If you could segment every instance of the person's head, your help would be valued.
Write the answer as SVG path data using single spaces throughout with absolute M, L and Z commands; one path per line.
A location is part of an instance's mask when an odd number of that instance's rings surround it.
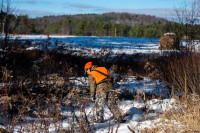
M 84 69 L 86 70 L 84 71 L 88 73 L 86 74 L 90 74 L 92 66 L 93 66 L 92 63 L 93 62 L 87 62 L 85 65 Z

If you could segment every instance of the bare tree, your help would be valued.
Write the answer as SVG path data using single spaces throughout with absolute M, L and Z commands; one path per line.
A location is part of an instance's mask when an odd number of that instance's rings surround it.
M 1 31 L 4 35 L 5 33 L 4 43 L 2 48 L 6 50 L 7 50 L 8 46 L 9 32 L 11 28 L 11 20 L 10 18 L 13 12 L 14 12 L 14 8 L 11 7 L 11 0 L 1 0 L 1 6 L 0 4 L 1 13 L 0 11 L 1 25 Z
M 182 23 L 181 29 L 178 29 L 184 31 L 185 37 L 186 35 L 188 42 L 187 40 L 186 46 L 187 50 L 191 51 L 195 46 L 196 43 L 193 41 L 196 39 L 200 39 L 197 33 L 199 33 L 198 28 L 197 30 L 197 25 L 198 25 L 200 21 L 199 22 L 200 16 L 200 0 L 193 0 L 189 1 L 183 0 L 180 7 L 179 8 L 175 8 L 176 21 L 178 21 L 181 25 Z

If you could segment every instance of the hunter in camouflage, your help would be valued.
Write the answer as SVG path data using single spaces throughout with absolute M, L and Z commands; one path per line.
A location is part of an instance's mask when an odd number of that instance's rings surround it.
M 96 112 L 96 122 L 100 123 L 104 122 L 104 106 L 107 102 L 107 105 L 113 115 L 115 120 L 118 121 L 122 121 L 122 116 L 120 110 L 117 105 L 116 100 L 117 94 L 114 90 L 113 83 L 111 76 L 108 75 L 107 69 L 93 65 L 92 66 L 92 62 L 88 62 L 85 66 L 85 70 L 86 70 L 88 74 L 88 78 L 90 86 L 90 93 L 91 99 L 93 102 L 95 98 Z

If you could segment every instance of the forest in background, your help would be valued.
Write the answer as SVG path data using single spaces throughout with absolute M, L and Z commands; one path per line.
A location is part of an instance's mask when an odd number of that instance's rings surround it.
M 123 13 L 107 13 L 105 14 L 84 14 L 74 15 L 52 16 L 47 16 L 33 19 L 28 17 L 27 15 L 23 16 L 16 16 L 11 14 L 7 17 L 9 24 L 7 29 L 9 34 L 48 34 L 69 35 L 92 36 L 105 36 L 128 37 L 135 37 L 156 38 L 160 38 L 163 34 L 168 32 L 172 32 L 176 33 L 180 38 L 187 34 L 184 32 L 190 27 L 194 27 L 197 37 L 200 29 L 199 25 L 190 25 L 177 23 L 166 20 L 161 18 L 157 18 L 154 16 Z M 1 30 L 3 33 L 3 23 L 5 14 L 1 13 L 0 18 L 1 16 Z

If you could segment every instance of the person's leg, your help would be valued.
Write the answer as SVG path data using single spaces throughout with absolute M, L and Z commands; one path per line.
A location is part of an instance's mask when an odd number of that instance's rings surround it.
M 107 101 L 108 107 L 111 112 L 113 115 L 115 120 L 119 120 L 122 119 L 121 111 L 120 110 L 117 104 L 117 100 L 116 102 L 117 98 L 117 94 L 113 91 L 109 92 L 107 94 Z
M 95 104 L 96 102 L 96 122 L 103 123 L 104 121 L 104 106 L 106 98 L 106 95 L 101 94 L 97 94 L 96 97 Z

